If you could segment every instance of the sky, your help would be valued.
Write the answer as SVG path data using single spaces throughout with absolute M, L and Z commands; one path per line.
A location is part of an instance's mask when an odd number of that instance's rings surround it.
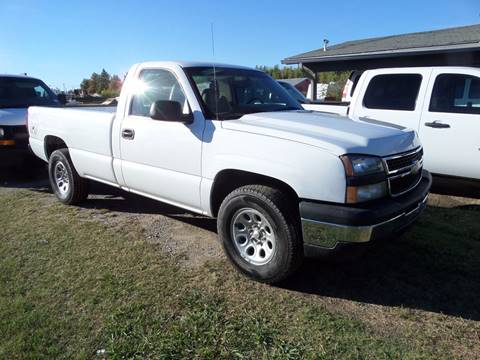
M 149 0 L 126 1 L 120 0 L 82 1 L 32 0 L 0 0 L 0 73 L 25 73 L 40 78 L 51 86 L 68 89 L 78 87 L 83 78 L 89 78 L 92 72 L 100 72 L 104 67 L 109 73 L 123 76 L 132 64 L 143 61 L 168 60 L 214 61 L 248 66 L 280 64 L 283 58 L 323 47 L 323 38 L 330 40 L 330 45 L 351 40 L 475 24 L 480 23 L 480 0 L 406 0 L 398 1 L 376 0 L 311 1 L 229 0 L 198 1 L 190 0 L 175 1 Z M 212 53 L 211 23 L 214 23 L 215 58 Z

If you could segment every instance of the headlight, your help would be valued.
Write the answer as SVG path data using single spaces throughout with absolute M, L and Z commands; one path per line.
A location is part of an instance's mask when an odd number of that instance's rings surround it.
M 386 174 L 382 159 L 378 157 L 365 155 L 345 155 L 341 157 L 345 170 L 347 180 L 346 195 L 346 202 L 351 204 L 358 203 L 381 198 L 387 196 L 387 189 Z
M 4 137 L 5 133 L 3 128 L 0 128 L 0 139 L 2 139 Z
M 381 198 L 387 196 L 387 189 L 386 182 L 385 181 L 371 185 L 355 186 L 348 186 L 347 189 L 346 199 L 347 203 L 358 203 L 367 201 Z
M 345 168 L 347 176 L 359 176 L 372 174 L 384 172 L 384 168 L 383 163 L 381 158 L 377 157 L 362 155 L 345 155 L 341 157 L 341 159 Z

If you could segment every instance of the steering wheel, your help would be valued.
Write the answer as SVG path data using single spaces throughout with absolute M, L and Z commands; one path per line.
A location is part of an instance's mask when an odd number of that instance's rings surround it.
M 252 98 L 251 100 L 246 103 L 249 104 L 263 104 L 265 103 L 261 100 L 257 98 Z

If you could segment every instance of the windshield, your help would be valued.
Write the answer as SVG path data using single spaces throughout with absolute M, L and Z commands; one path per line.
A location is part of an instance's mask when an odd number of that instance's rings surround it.
M 15 77 L 0 77 L 0 108 L 24 108 L 35 105 L 57 105 L 58 101 L 52 91 L 42 82 L 36 79 Z
M 216 67 L 214 76 L 213 67 L 194 67 L 184 69 L 195 86 L 199 96 L 209 116 L 223 120 L 232 119 L 237 119 L 246 114 L 275 111 L 300 110 L 302 109 L 299 103 L 294 99 L 274 80 L 264 73 L 256 70 Z

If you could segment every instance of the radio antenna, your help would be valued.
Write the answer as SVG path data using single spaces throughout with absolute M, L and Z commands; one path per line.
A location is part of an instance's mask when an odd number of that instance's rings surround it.
M 212 48 L 213 64 L 213 68 L 214 90 L 215 108 L 215 112 L 217 122 L 219 120 L 218 113 L 218 97 L 219 93 L 217 87 L 216 75 L 215 54 L 214 30 L 214 25 L 212 21 L 211 26 L 211 38 Z

